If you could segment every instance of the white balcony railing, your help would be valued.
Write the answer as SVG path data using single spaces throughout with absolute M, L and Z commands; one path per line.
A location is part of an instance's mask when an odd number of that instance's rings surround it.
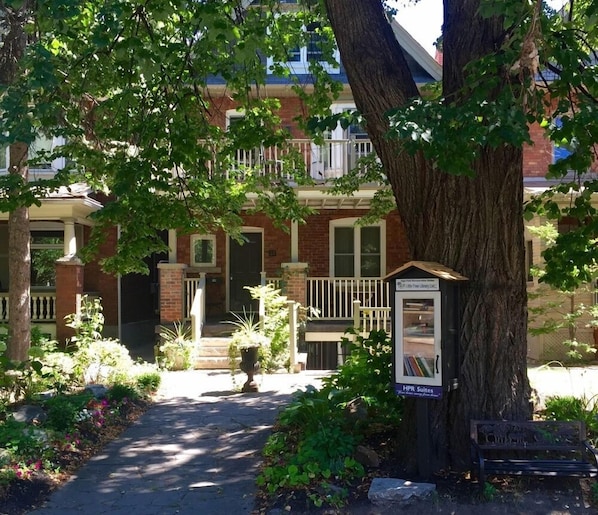
M 321 144 L 317 144 L 308 139 L 292 139 L 283 146 L 262 147 L 248 150 L 239 149 L 235 151 L 231 163 L 228 159 L 225 166 L 221 160 L 221 156 L 227 154 L 216 147 L 212 149 L 213 160 L 207 164 L 212 173 L 216 170 L 223 170 L 228 178 L 243 178 L 245 171 L 251 170 L 252 174 L 265 177 L 275 177 L 286 180 L 291 180 L 294 170 L 303 169 L 316 181 L 324 181 L 344 176 L 351 170 L 357 167 L 359 160 L 374 153 L 373 145 L 369 139 L 327 139 Z M 37 179 L 51 179 L 64 164 L 57 166 L 53 162 L 51 166 L 30 169 L 30 177 Z M 7 168 L 0 168 L 0 176 L 7 173 Z
M 31 322 L 56 322 L 56 295 L 53 291 L 47 293 L 32 293 L 31 296 L 30 306 L 31 310 Z M 9 296 L 8 292 L 0 293 L 0 323 L 8 323 L 9 319 Z
M 235 177 L 243 177 L 243 171 L 251 169 L 253 174 L 289 180 L 292 176 L 291 170 L 303 168 L 314 180 L 324 181 L 344 176 L 358 165 L 358 161 L 374 152 L 373 147 L 370 140 L 360 139 L 334 140 L 325 140 L 323 144 L 319 145 L 308 139 L 293 139 L 284 148 L 276 146 L 245 150 L 236 150 L 230 173 L 235 173 Z M 216 168 L 214 163 L 210 163 L 211 170 Z

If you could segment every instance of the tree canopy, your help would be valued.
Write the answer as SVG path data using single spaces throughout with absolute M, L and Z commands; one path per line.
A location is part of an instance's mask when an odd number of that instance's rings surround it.
M 277 111 L 281 102 L 264 93 L 266 57 L 281 61 L 290 47 L 306 43 L 301 27 L 319 17 L 312 9 L 294 13 L 283 12 L 277 2 L 262 2 L 261 6 L 245 8 L 247 3 L 236 0 L 195 2 L 182 0 L 138 2 L 129 0 L 89 1 L 52 0 L 28 6 L 18 2 L 2 2 L 5 20 L 20 12 L 30 36 L 25 56 L 18 61 L 18 78 L 0 89 L 0 106 L 4 120 L 0 144 L 32 143 L 38 135 L 61 136 L 68 142 L 55 151 L 72 163 L 52 179 L 21 184 L 12 176 L 0 176 L 0 208 L 9 211 L 19 205 L 37 204 L 47 191 L 79 180 L 111 196 L 104 209 L 95 215 L 95 233 L 99 238 L 104 227 L 121 226 L 118 254 L 105 263 L 109 269 L 124 272 L 143 269 L 142 257 L 165 246 L 156 234 L 159 229 L 174 228 L 207 233 L 221 227 L 234 235 L 240 224 L 240 213 L 249 193 L 257 195 L 256 209 L 269 214 L 276 220 L 302 220 L 309 211 L 293 201 L 292 184 L 310 183 L 303 166 L 286 167 L 292 181 L 273 181 L 249 169 L 235 170 L 231 165 L 236 149 L 284 144 L 289 135 L 281 126 Z M 310 95 L 302 95 L 307 104 L 321 109 L 339 88 L 319 68 L 316 88 L 310 86 Z M 223 108 L 234 107 L 244 112 L 243 120 L 228 131 L 222 124 Z M 40 152 L 39 160 L 50 157 Z M 326 54 L 333 55 L 331 44 Z M 283 159 L 293 159 L 292 152 Z
M 295 203 L 288 182 L 271 183 L 244 170 L 242 184 L 230 172 L 230 161 L 235 149 L 283 142 L 288 135 L 280 126 L 277 111 L 279 101 L 264 94 L 266 58 L 282 63 L 289 50 L 306 42 L 303 28 L 316 20 L 329 41 L 333 41 L 323 5 L 309 0 L 298 11 L 268 0 L 250 8 L 240 0 L 190 2 L 183 0 L 138 2 L 129 0 L 93 1 L 50 0 L 33 5 L 25 2 L 1 2 L 5 20 L 22 16 L 30 39 L 26 54 L 19 62 L 19 80 L 0 90 L 3 129 L 0 144 L 31 143 L 39 133 L 64 136 L 69 143 L 58 150 L 73 163 L 53 179 L 20 186 L 12 175 L 0 178 L 2 209 L 39 202 L 47 190 L 72 183 L 74 171 L 94 188 L 115 197 L 97 216 L 98 229 L 119 223 L 122 228 L 119 255 L 107 264 L 123 272 L 143 268 L 140 257 L 163 246 L 155 230 L 171 226 L 204 232 L 221 226 L 234 233 L 247 193 L 259 195 L 258 208 L 278 219 L 302 219 L 308 212 Z M 413 96 L 409 103 L 389 112 L 389 136 L 401 142 L 401 148 L 411 153 L 421 150 L 440 169 L 448 173 L 471 174 L 471 164 L 483 146 L 530 144 L 529 123 L 539 123 L 553 141 L 570 149 L 569 156 L 550 167 L 549 177 L 562 179 L 562 184 L 530 203 L 527 210 L 551 217 L 572 216 L 583 222 L 547 252 L 545 281 L 560 286 L 573 286 L 595 274 L 595 211 L 589 202 L 597 183 L 586 180 L 594 160 L 596 85 L 595 73 L 596 9 L 592 2 L 572 2 L 570 8 L 559 15 L 539 2 L 494 2 L 485 0 L 479 3 L 479 15 L 502 22 L 503 34 L 500 49 L 472 62 L 463 62 L 468 77 L 454 98 Z M 312 109 L 307 114 L 324 114 L 340 87 L 314 62 L 312 84 L 295 89 Z M 235 132 L 213 123 L 218 117 L 219 97 L 212 93 L 215 85 L 247 115 Z M 496 70 L 508 68 L 512 83 L 489 102 L 487 93 L 496 87 Z M 310 182 L 301 167 L 293 166 L 294 180 L 301 185 Z M 575 191 L 575 199 L 568 207 L 555 201 Z M 345 181 L 344 192 L 359 186 L 359 180 Z M 339 122 L 338 118 L 327 118 L 328 125 Z M 289 74 L 280 64 L 274 71 Z M 325 51 L 332 60 L 332 46 Z
M 570 289 L 596 275 L 598 221 L 591 197 L 596 190 L 593 168 L 598 131 L 596 67 L 596 6 L 589 0 L 570 2 L 568 11 L 554 13 L 540 1 L 444 0 L 443 85 L 421 96 L 389 24 L 382 0 L 304 0 L 296 10 L 272 0 L 249 6 L 241 0 L 107 0 L 49 0 L 36 3 L 0 2 L 1 20 L 24 22 L 29 39 L 25 55 L 16 63 L 4 59 L 5 67 L 19 66 L 15 80 L 0 86 L 0 111 L 4 114 L 0 144 L 31 143 L 38 134 L 63 136 L 67 142 L 58 152 L 72 163 L 51 181 L 25 183 L 15 176 L 0 176 L 0 209 L 9 210 L 39 202 L 45 192 L 78 178 L 111 197 L 96 217 L 96 233 L 118 224 L 121 228 L 117 255 L 104 264 L 123 273 L 139 269 L 142 256 L 164 247 L 156 232 L 167 227 L 206 233 L 221 227 L 234 235 L 248 194 L 256 195 L 256 209 L 279 219 L 301 220 L 308 212 L 295 201 L 293 186 L 311 182 L 289 151 L 290 180 L 273 181 L 250 170 L 230 167 L 235 150 L 284 143 L 289 134 L 280 127 L 279 100 L 267 94 L 265 61 L 282 62 L 292 49 L 308 43 L 304 27 L 313 26 L 323 38 L 325 55 L 332 60 L 333 32 L 358 110 L 374 145 L 406 231 L 413 258 L 442 262 L 471 279 L 462 295 L 460 388 L 443 399 L 433 414 L 434 449 L 444 449 L 438 460 L 463 466 L 467 453 L 467 420 L 473 417 L 525 418 L 529 415 L 526 357 L 527 322 L 523 240 L 523 146 L 532 142 L 530 127 L 539 126 L 556 145 L 567 149 L 567 157 L 549 167 L 548 176 L 559 184 L 528 204 L 527 211 L 557 220 L 565 216 L 578 219 L 578 228 L 557 240 L 546 253 L 545 282 Z M 299 123 L 319 115 L 309 126 L 317 138 L 325 127 L 350 120 L 330 117 L 329 105 L 341 88 L 314 62 L 308 84 L 296 83 L 295 91 L 307 105 Z M 227 131 L 218 119 L 229 105 L 245 112 L 242 124 Z M 362 178 L 357 174 L 340 183 L 338 191 L 351 192 Z M 289 73 L 284 66 L 275 66 L 277 73 Z

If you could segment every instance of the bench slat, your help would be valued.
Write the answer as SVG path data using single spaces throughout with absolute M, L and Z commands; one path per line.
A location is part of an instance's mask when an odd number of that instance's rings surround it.
M 508 421 L 472 420 L 470 427 L 471 446 L 473 469 L 477 472 L 480 487 L 483 488 L 486 474 L 497 475 L 531 475 L 581 477 L 598 477 L 598 453 L 586 440 L 585 424 L 581 421 Z M 547 454 L 556 452 L 557 456 Z M 534 452 L 540 456 L 531 456 Z

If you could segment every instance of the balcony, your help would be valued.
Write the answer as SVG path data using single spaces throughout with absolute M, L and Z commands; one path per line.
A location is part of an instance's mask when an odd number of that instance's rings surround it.
M 366 139 L 346 139 L 340 140 L 326 139 L 323 144 L 319 145 L 308 139 L 292 139 L 284 146 L 263 147 L 249 150 L 236 150 L 230 169 L 230 176 L 243 177 L 244 170 L 251 170 L 254 175 L 292 181 L 293 171 L 304 169 L 309 176 L 316 181 L 323 182 L 344 176 L 359 165 L 359 160 L 373 154 L 374 150 L 371 141 Z M 221 162 L 219 167 L 215 166 L 217 156 L 210 165 L 210 169 L 223 168 Z
M 359 160 L 373 154 L 374 150 L 371 141 L 367 139 L 328 139 L 319 145 L 308 139 L 291 139 L 283 146 L 262 147 L 248 150 L 237 149 L 232 157 L 232 166 L 227 159 L 227 166 L 223 166 L 222 155 L 217 144 L 210 150 L 215 158 L 208 164 L 209 170 L 225 169 L 227 177 L 243 178 L 244 172 L 249 170 L 261 177 L 278 178 L 291 181 L 295 170 L 304 170 L 314 181 L 323 182 L 344 176 L 359 165 Z M 29 170 L 29 180 L 51 179 L 64 165 L 64 159 L 58 159 L 50 163 L 34 165 Z M 0 176 L 9 172 L 6 167 L 2 167 L 0 162 Z

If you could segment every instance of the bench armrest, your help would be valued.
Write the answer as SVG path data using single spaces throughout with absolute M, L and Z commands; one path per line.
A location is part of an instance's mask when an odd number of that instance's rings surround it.
M 583 440 L 581 443 L 586 452 L 592 459 L 592 464 L 595 464 L 598 469 L 598 452 L 587 440 Z

